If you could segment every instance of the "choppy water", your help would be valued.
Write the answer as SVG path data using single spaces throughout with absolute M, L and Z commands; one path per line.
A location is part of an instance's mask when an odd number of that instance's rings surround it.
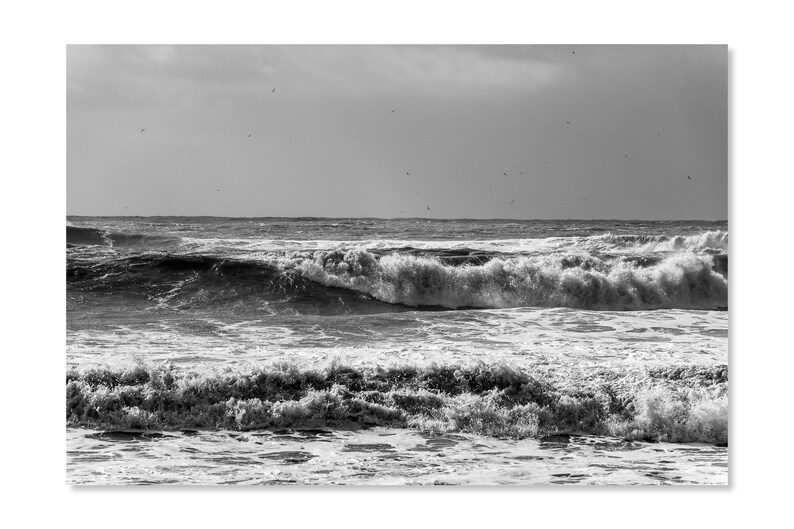
M 229 483 L 370 484 L 727 483 L 727 319 L 728 236 L 726 223 L 575 221 L 455 221 L 356 219 L 232 219 L 178 218 L 69 218 L 67 224 L 67 479 L 72 483 Z

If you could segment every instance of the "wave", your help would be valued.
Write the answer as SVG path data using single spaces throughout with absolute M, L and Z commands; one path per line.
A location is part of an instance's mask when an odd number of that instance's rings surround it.
M 66 234 L 67 240 L 67 244 L 78 245 L 110 245 L 103 230 L 93 228 L 79 227 L 67 225 Z
M 407 427 L 444 432 L 457 431 L 503 437 L 539 437 L 568 432 L 601 435 L 615 435 L 629 439 L 726 444 L 728 433 L 728 366 L 676 366 L 622 370 L 604 368 L 561 374 L 539 368 L 522 369 L 510 365 L 480 363 L 468 365 L 401 366 L 386 369 L 333 365 L 309 371 L 290 364 L 251 366 L 244 369 L 200 372 L 177 370 L 170 364 L 90 367 L 66 372 L 67 426 L 110 429 L 176 430 L 190 428 L 246 430 L 277 427 L 330 426 L 352 422 L 373 426 Z
M 714 271 L 714 258 L 690 253 L 676 254 L 646 267 L 636 260 L 605 261 L 593 256 L 570 255 L 526 256 L 511 258 L 494 258 L 480 266 L 450 266 L 437 259 L 395 253 L 378 258 L 366 251 L 354 249 L 347 251 L 317 252 L 310 258 L 289 263 L 305 277 L 324 285 L 350 289 L 365 293 L 382 301 L 410 306 L 441 306 L 447 308 L 500 308 L 530 306 L 563 307 L 609 310 L 635 310 L 665 308 L 727 308 L 728 288 L 726 277 Z
M 114 247 L 162 249 L 168 247 L 175 247 L 181 239 L 160 235 L 133 233 L 124 233 L 110 232 L 100 229 L 67 225 L 67 245 L 87 246 L 105 246 Z
M 648 252 L 655 251 L 680 251 L 685 250 L 695 252 L 722 250 L 728 251 L 728 231 L 716 230 L 688 236 L 647 235 L 613 234 L 606 234 L 593 238 L 616 248 L 631 247 L 636 251 Z
M 141 302 L 155 308 L 178 310 L 222 309 L 233 312 L 290 313 L 327 315 L 357 313 L 377 313 L 408 309 L 379 301 L 367 295 L 348 289 L 325 286 L 261 261 L 224 259 L 212 256 L 190 256 L 152 253 L 112 259 L 84 260 L 75 258 L 67 260 L 67 289 L 82 296 L 95 295 L 118 297 L 123 302 Z
M 604 260 L 587 254 L 559 254 L 535 256 L 516 256 L 492 255 L 469 251 L 442 251 L 426 255 L 409 250 L 380 254 L 358 248 L 346 250 L 277 253 L 246 260 L 221 258 L 215 256 L 150 253 L 94 260 L 74 257 L 67 260 L 67 285 L 75 292 L 139 296 L 173 308 L 190 309 L 221 302 L 252 306 L 278 301 L 289 302 L 289 308 L 324 313 L 377 312 L 391 309 L 387 305 L 405 308 L 447 308 L 571 307 L 598 310 L 639 310 L 665 308 L 715 309 L 728 307 L 727 256 L 698 255 L 684 251 L 665 258 L 650 256 L 627 256 L 614 260 Z

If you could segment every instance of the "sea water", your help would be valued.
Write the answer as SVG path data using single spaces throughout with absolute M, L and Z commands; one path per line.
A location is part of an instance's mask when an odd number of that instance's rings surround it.
M 486 220 L 155 217 L 68 217 L 67 228 L 67 481 L 76 484 L 263 484 L 726 484 L 728 477 L 728 235 L 726 222 L 526 221 Z

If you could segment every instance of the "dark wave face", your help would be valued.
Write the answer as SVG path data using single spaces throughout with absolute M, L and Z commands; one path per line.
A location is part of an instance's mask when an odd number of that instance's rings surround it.
M 67 245 L 72 246 L 78 245 L 141 248 L 157 248 L 162 249 L 175 246 L 179 242 L 179 238 L 153 234 L 129 233 L 116 233 L 98 229 L 72 226 L 67 226 Z
M 117 299 L 120 309 L 130 303 L 137 307 L 186 311 L 195 310 L 217 310 L 266 314 L 271 312 L 312 314 L 377 313 L 400 309 L 364 294 L 348 289 L 322 285 L 307 279 L 298 274 L 283 271 L 267 263 L 225 259 L 209 256 L 186 256 L 163 254 L 148 254 L 123 257 L 114 260 L 86 262 L 67 261 L 67 288 L 73 299 L 83 300 L 87 297 Z
M 70 226 L 67 226 L 66 231 L 67 240 L 66 241 L 68 245 L 109 245 L 105 231 L 99 229 Z

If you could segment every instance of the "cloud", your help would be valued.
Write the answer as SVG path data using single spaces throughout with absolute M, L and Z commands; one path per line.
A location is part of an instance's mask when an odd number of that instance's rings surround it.
M 301 77 L 320 79 L 323 86 L 330 90 L 357 93 L 369 91 L 396 91 L 454 97 L 460 95 L 481 95 L 491 90 L 506 91 L 533 91 L 553 85 L 561 79 L 566 69 L 562 65 L 518 55 L 496 55 L 487 51 L 488 47 L 432 46 L 304 46 L 285 49 L 292 63 L 302 66 Z
M 181 97 L 188 91 L 194 96 L 203 91 L 215 93 L 222 91 L 229 95 L 262 91 L 271 86 L 298 93 L 332 93 L 355 96 L 373 92 L 401 92 L 439 97 L 482 96 L 494 92 L 532 92 L 546 88 L 560 81 L 566 70 L 562 64 L 520 53 L 508 46 L 369 46 L 361 45 L 309 46 L 238 46 L 141 46 L 69 46 L 68 51 L 68 84 L 71 96 L 91 98 L 100 105 L 103 99 L 152 100 Z

